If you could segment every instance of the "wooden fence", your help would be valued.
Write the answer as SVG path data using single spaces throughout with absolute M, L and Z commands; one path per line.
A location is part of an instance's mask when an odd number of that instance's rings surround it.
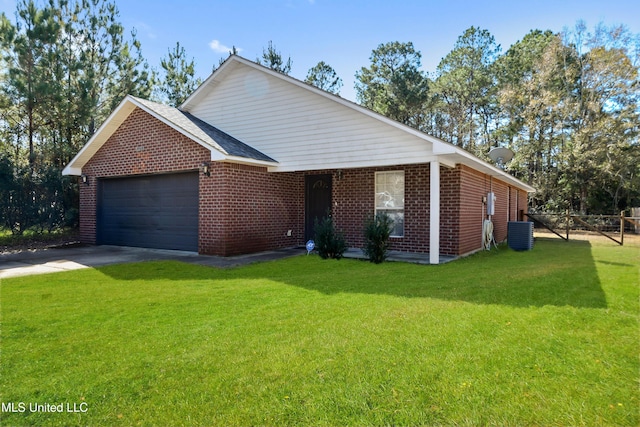
M 530 212 L 524 214 L 538 226 L 547 229 L 564 240 L 569 240 L 571 231 L 586 231 L 598 233 L 620 245 L 624 245 L 624 239 L 625 233 L 636 233 L 640 232 L 640 217 L 626 217 L 624 210 L 618 215 L 581 215 L 573 214 L 568 211 L 564 214 L 552 213 L 542 213 Z

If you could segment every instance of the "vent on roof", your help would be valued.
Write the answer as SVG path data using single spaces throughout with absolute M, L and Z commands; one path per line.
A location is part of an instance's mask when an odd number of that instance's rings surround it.
M 533 247 L 533 223 L 525 221 L 510 221 L 508 224 L 508 246 L 512 249 L 518 251 L 531 250 Z

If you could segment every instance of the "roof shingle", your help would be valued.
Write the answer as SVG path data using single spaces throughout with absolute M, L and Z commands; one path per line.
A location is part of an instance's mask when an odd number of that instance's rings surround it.
M 225 155 L 241 157 L 262 161 L 271 162 L 277 162 L 276 160 L 198 118 L 189 113 L 185 112 L 173 107 L 136 97 L 132 97 L 138 102 L 164 119 L 219 151 Z

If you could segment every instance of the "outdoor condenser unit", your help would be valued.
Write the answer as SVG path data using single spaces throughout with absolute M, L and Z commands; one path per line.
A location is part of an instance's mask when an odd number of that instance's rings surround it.
M 508 221 L 508 246 L 512 249 L 518 251 L 531 250 L 533 247 L 533 223 L 526 221 Z

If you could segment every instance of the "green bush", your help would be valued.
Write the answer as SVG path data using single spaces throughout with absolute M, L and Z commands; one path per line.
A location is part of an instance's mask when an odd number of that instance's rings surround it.
M 347 248 L 346 242 L 343 234 L 335 229 L 335 226 L 331 217 L 328 216 L 323 218 L 319 223 L 316 219 L 314 226 L 315 226 L 315 247 L 321 258 L 325 259 L 330 258 L 337 259 L 341 259 Z
M 54 166 L 40 165 L 33 167 L 16 164 L 6 156 L 0 156 L 0 226 L 9 229 L 15 235 L 22 235 L 25 231 L 33 229 L 39 234 L 59 230 L 66 226 L 76 226 L 78 221 L 77 206 L 77 199 L 78 189 L 72 178 L 62 176 L 60 169 Z
M 380 213 L 375 216 L 368 218 L 365 223 L 364 237 L 365 243 L 363 250 L 364 254 L 368 257 L 370 261 L 377 264 L 381 263 L 387 258 L 389 245 L 389 239 L 393 225 L 393 220 L 385 213 Z

